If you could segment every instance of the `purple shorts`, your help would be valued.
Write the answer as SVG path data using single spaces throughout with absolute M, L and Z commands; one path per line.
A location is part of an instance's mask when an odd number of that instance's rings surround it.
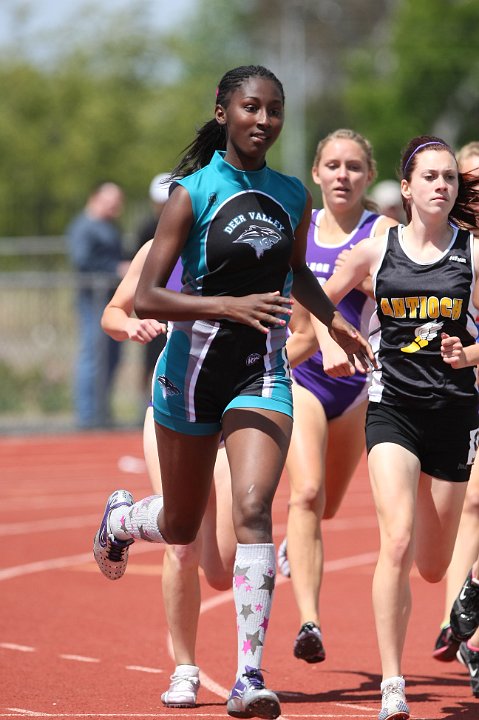
M 367 399 L 368 387 L 368 376 L 357 373 L 353 376 L 348 377 L 334 378 L 326 374 L 322 365 L 318 362 L 312 363 L 311 359 L 296 367 L 293 371 L 293 377 L 296 383 L 310 391 L 319 401 L 323 407 L 328 420 L 338 417 Z

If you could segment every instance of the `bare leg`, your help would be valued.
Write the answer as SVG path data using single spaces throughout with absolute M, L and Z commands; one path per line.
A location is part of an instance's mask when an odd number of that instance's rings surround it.
M 288 518 L 288 559 L 290 564 L 293 589 L 300 614 L 300 623 L 311 621 L 320 625 L 319 596 L 323 570 L 323 548 L 321 528 L 321 519 L 333 516 L 337 511 L 364 449 L 365 442 L 364 429 L 366 402 L 337 418 L 328 422 L 321 404 L 309 391 L 299 386 L 294 386 L 295 420 L 286 466 L 291 484 L 291 494 Z
M 470 479 L 467 485 L 466 494 L 453 554 L 446 576 L 446 586 L 444 620 L 444 624 L 448 624 L 450 611 L 453 603 L 473 562 L 477 558 L 479 551 L 479 453 L 472 467 Z
M 228 712 L 240 717 L 257 716 L 267 708 L 268 716 L 275 717 L 281 713 L 278 699 L 274 693 L 264 688 L 260 667 L 270 615 L 275 578 L 275 549 L 272 540 L 272 501 L 283 470 L 292 428 L 292 418 L 279 412 L 254 409 L 232 409 L 225 413 L 223 424 L 225 440 L 231 472 L 233 496 L 233 517 L 238 543 L 235 561 L 233 589 L 237 616 L 238 638 L 238 660 L 237 679 L 227 703 Z M 252 693 L 251 707 L 244 698 L 248 698 L 247 687 Z
M 418 491 L 417 504 L 417 523 L 415 560 L 418 569 L 423 578 L 429 582 L 439 582 L 444 576 L 450 562 L 453 551 L 467 487 L 467 482 L 449 482 L 421 475 Z M 464 573 L 463 582 L 470 567 Z
M 278 412 L 254 409 L 233 409 L 225 413 L 223 425 L 226 449 L 230 466 L 233 498 L 233 519 L 238 543 L 272 543 L 272 502 L 283 470 L 291 435 L 292 421 L 290 417 Z
M 199 685 L 199 670 L 196 665 L 195 651 L 201 598 L 198 570 L 202 544 L 201 529 L 198 538 L 188 545 L 166 545 L 162 573 L 163 602 L 172 644 L 175 663 L 175 668 L 169 689 L 162 694 L 162 701 L 168 706 L 194 706 Z M 143 437 L 145 458 L 148 472 L 154 491 L 161 494 L 162 488 L 161 477 L 152 408 L 148 408 L 146 412 Z M 208 525 L 208 518 L 211 514 L 210 505 L 216 505 L 210 501 L 202 524 Z M 231 566 L 227 584 L 231 584 Z M 225 472 L 224 465 L 220 463 L 223 477 Z M 227 486 L 230 498 L 231 494 L 230 486 L 228 481 Z
M 200 532 L 202 542 L 200 564 L 204 571 L 208 583 L 217 590 L 225 590 L 230 588 L 237 542 L 232 520 L 232 505 L 231 478 L 227 455 L 224 446 L 220 446 L 215 464 L 214 477 L 214 484 L 211 490 L 208 504 Z
M 334 517 L 338 510 L 365 448 L 365 420 L 367 405 L 367 400 L 348 411 L 343 415 L 329 421 L 329 437 L 326 460 L 326 504 L 322 520 Z
M 195 651 L 200 605 L 201 599 L 198 572 L 200 541 L 196 541 L 186 546 L 168 546 L 164 557 L 162 577 L 163 599 L 168 627 L 170 632 L 176 665 L 182 664 L 195 665 Z
M 319 626 L 319 611 L 318 606 L 323 567 L 323 551 L 320 522 L 325 504 L 325 471 L 324 462 L 328 437 L 328 425 L 322 405 L 308 390 L 295 385 L 293 391 L 295 410 L 295 420 L 286 465 L 290 483 L 290 498 L 287 528 L 288 558 L 290 566 L 293 589 L 300 616 L 300 624 L 311 621 Z
M 203 436 L 185 435 L 156 424 L 156 432 L 158 451 L 162 478 L 164 509 L 158 518 L 158 527 L 166 542 L 173 544 L 187 544 L 193 541 L 197 536 L 207 505 L 218 447 L 219 435 Z
M 372 593 L 377 637 L 384 679 L 401 675 L 401 660 L 411 606 L 409 575 L 414 556 L 414 545 L 416 496 L 420 473 L 419 460 L 407 450 L 395 444 L 382 443 L 373 447 L 368 458 L 370 478 L 378 518 L 380 534 L 380 552 L 374 575 Z
M 163 561 L 162 578 L 163 600 L 168 627 L 170 632 L 176 665 L 195 665 L 195 651 L 198 619 L 201 599 L 198 572 L 199 557 L 201 541 L 196 540 L 188 545 L 167 545 Z M 148 407 L 146 412 L 143 433 L 143 446 L 148 475 L 155 493 L 162 494 L 162 485 L 152 407 Z

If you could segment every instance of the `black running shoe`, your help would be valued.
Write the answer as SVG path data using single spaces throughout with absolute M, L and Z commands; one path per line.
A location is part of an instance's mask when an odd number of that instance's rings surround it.
M 472 572 L 470 571 L 459 594 L 456 599 L 453 605 L 450 616 L 450 623 L 452 632 L 457 639 L 464 641 L 468 639 L 472 636 L 479 625 L 479 584 L 472 582 Z
M 466 642 L 462 642 L 457 653 L 457 659 L 468 668 L 470 676 L 470 684 L 474 697 L 479 698 L 479 652 L 470 649 Z
M 432 656 L 435 659 L 442 662 L 450 662 L 456 660 L 456 654 L 459 649 L 460 641 L 456 639 L 452 633 L 450 625 L 447 625 L 441 629 L 440 633 L 436 641 L 435 647 Z
M 324 647 L 322 641 L 322 635 L 319 627 L 314 622 L 306 622 L 301 627 L 294 645 L 294 656 L 309 663 L 318 663 L 324 661 L 326 656 Z

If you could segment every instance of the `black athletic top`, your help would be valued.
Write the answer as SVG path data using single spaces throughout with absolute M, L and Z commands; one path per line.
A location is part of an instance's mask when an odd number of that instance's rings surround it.
M 433 262 L 419 262 L 409 255 L 402 241 L 404 226 L 389 228 L 385 243 L 382 260 L 373 278 L 376 306 L 370 322 L 369 338 L 379 365 L 379 370 L 373 372 L 372 383 L 368 393 L 370 401 L 393 405 L 434 408 L 439 408 L 449 404 L 466 405 L 477 403 L 474 368 L 454 369 L 442 360 L 440 350 L 442 332 L 460 337 L 464 346 L 473 344 L 478 334 L 475 322 L 477 312 L 472 303 L 472 291 L 475 280 L 473 262 L 473 235 L 453 225 L 453 237 L 447 249 Z

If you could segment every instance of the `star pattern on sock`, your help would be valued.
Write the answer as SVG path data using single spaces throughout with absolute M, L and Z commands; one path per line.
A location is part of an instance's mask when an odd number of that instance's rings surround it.
M 247 604 L 249 605 L 242 605 L 242 609 L 240 613 L 244 618 L 246 620 L 250 615 L 254 614 L 251 604 Z
M 249 644 L 249 648 L 254 655 L 258 646 L 263 646 L 263 642 L 260 640 L 259 636 L 261 631 L 257 630 L 254 634 L 246 633 L 246 640 L 244 644 L 245 645 Z M 246 650 L 245 653 L 246 655 Z
M 138 525 L 138 530 L 140 537 L 144 540 L 148 542 L 153 542 L 153 541 L 150 537 L 147 532 L 142 525 Z
M 242 568 L 240 566 L 236 565 L 234 569 L 234 579 L 235 587 L 239 588 L 246 583 L 249 579 L 247 573 L 250 568 L 249 566 Z
M 148 508 L 151 503 L 155 498 L 155 496 L 148 496 L 148 497 L 142 500 L 141 503 L 140 507 L 143 508 Z
M 264 617 L 262 622 L 261 622 L 259 627 L 261 627 L 266 631 L 268 627 L 269 623 L 269 618 L 265 617 Z
M 263 585 L 261 585 L 259 589 L 263 589 L 268 591 L 270 595 L 271 597 L 274 589 L 275 581 L 275 580 L 274 576 L 271 576 L 267 574 L 263 574 Z

